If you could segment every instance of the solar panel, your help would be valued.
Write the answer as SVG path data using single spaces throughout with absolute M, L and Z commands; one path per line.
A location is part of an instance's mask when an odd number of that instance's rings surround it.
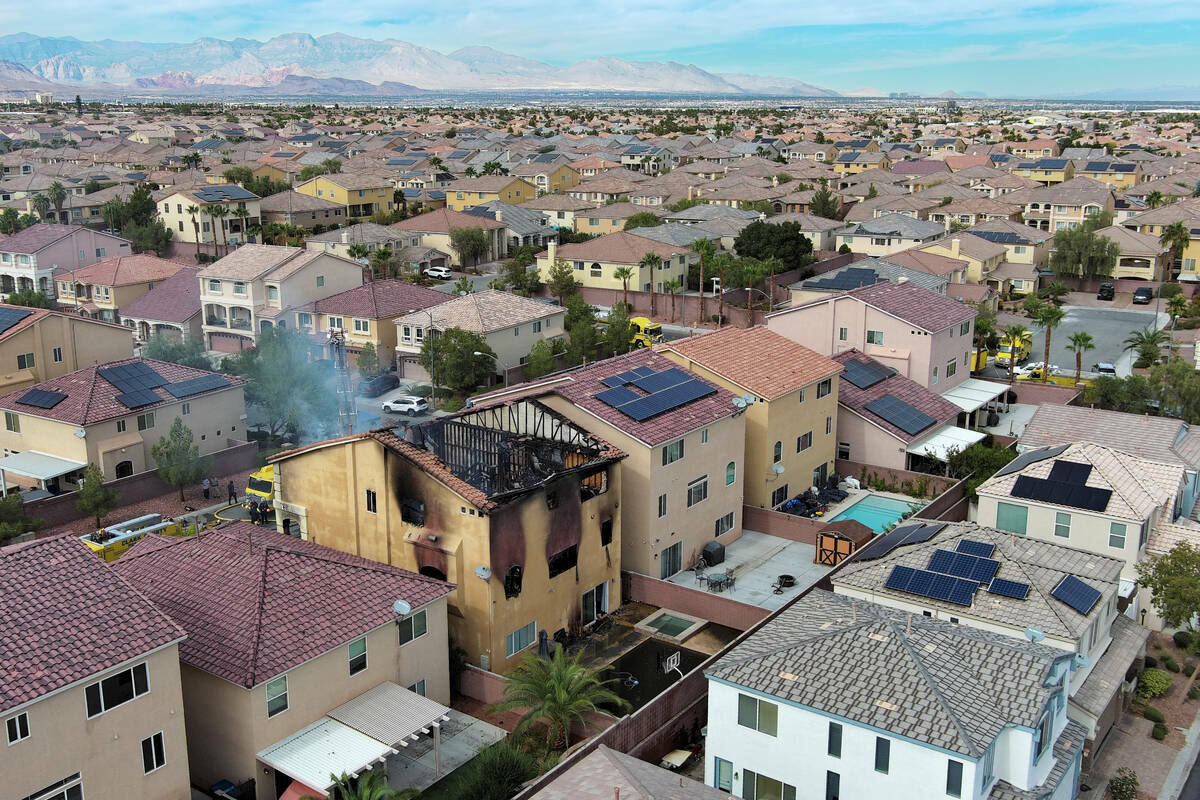
M 994 476 L 998 477 L 1020 471 L 1031 464 L 1059 455 L 1068 448 L 1069 444 L 1028 451 L 1023 453 L 996 472 Z
M 631 383 L 647 392 L 652 394 L 683 383 L 693 379 L 690 374 L 677 368 L 671 368 L 663 371 L 635 378 Z
M 177 398 L 188 397 L 202 392 L 225 387 L 229 385 L 225 378 L 219 375 L 206 375 L 196 378 L 168 384 L 164 387 L 168 393 Z
M 823 277 L 806 281 L 803 285 L 808 288 L 818 288 L 838 290 L 850 290 L 875 284 L 881 280 L 874 269 L 859 267 L 848 267 Z
M 949 575 L 933 573 L 928 571 L 897 565 L 885 581 L 885 587 L 891 589 L 969 607 L 972 603 L 978 585 L 973 582 Z
M 867 404 L 865 408 L 880 418 L 910 435 L 914 435 L 933 425 L 937 421 L 932 417 L 918 410 L 906 402 L 890 394 L 885 395 Z
M 629 371 L 638 376 L 644 376 L 654 374 L 655 370 L 649 366 L 646 365 L 637 367 Z
M 1110 489 L 1080 485 L 1022 475 L 1017 477 L 1010 492 L 1010 496 L 1056 504 L 1085 510 L 1100 511 L 1106 510 L 1112 494 Z
M 1062 460 L 1056 460 L 1052 466 L 1049 476 L 1049 480 L 1059 481 L 1074 484 L 1084 484 L 1092 471 L 1092 465 Z
M 617 386 L 598 393 L 594 397 L 610 406 L 615 408 L 642 397 L 643 396 L 633 391 L 625 386 Z
M 137 390 L 117 395 L 115 399 L 127 408 L 133 409 L 156 403 L 162 400 L 152 389 L 139 389 Z
M 999 562 L 988 558 L 982 558 L 947 550 L 938 549 L 934 552 L 928 567 L 930 571 L 952 575 L 980 583 L 987 583 L 994 577 L 999 568 Z
M 981 558 L 991 558 L 995 548 L 994 544 L 973 540 L 964 539 L 959 541 L 956 549 L 957 552 Z
M 1018 599 L 1025 599 L 1030 591 L 1029 584 L 998 578 L 994 578 L 988 587 L 988 592 L 996 595 Z
M 5 331 L 14 326 L 22 320 L 35 313 L 31 310 L 12 308 L 0 308 L 0 333 Z
M 706 396 L 716 393 L 717 389 L 693 378 L 683 383 L 670 387 L 622 405 L 619 410 L 636 421 L 640 422 L 662 413 L 669 411 Z
M 117 366 L 99 369 L 98 374 L 123 393 L 135 392 L 142 389 L 152 389 L 170 383 L 149 366 L 141 362 L 134 362 Z
M 854 559 L 861 561 L 873 560 L 883 557 L 898 547 L 927 541 L 946 527 L 946 523 L 924 524 L 918 523 L 899 526 L 888 533 L 873 540 L 869 544 L 855 552 Z
M 604 385 L 611 387 L 622 386 L 626 384 L 631 383 L 641 376 L 639 373 L 633 370 L 628 370 L 601 380 Z
M 875 362 L 865 362 L 857 360 L 848 360 L 844 365 L 843 379 L 860 389 L 866 389 L 877 384 L 893 374 L 893 370 Z
M 1101 596 L 1101 592 L 1072 575 L 1066 575 L 1050 594 L 1057 599 L 1063 602 L 1081 614 L 1087 616 Z
M 63 393 L 38 389 L 32 389 L 17 400 L 18 403 L 44 409 L 52 409 L 69 395 Z

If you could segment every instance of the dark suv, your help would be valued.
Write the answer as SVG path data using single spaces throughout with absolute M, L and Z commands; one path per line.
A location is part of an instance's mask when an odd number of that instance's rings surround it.
M 1115 295 L 1115 288 L 1113 283 L 1105 282 L 1100 285 L 1097 295 L 1097 300 L 1112 301 Z
M 1132 301 L 1133 304 L 1149 304 L 1153 298 L 1153 290 L 1149 287 L 1139 287 L 1134 291 Z
M 374 398 L 398 386 L 400 381 L 395 375 L 388 373 L 384 373 L 368 379 L 363 380 L 358 387 L 358 393 L 361 395 Z

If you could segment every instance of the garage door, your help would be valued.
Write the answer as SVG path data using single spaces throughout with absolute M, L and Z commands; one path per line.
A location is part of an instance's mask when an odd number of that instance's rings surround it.
M 253 347 L 253 342 L 248 338 L 232 334 L 218 333 L 210 333 L 210 349 L 219 352 L 236 353 L 243 349 L 248 349 Z

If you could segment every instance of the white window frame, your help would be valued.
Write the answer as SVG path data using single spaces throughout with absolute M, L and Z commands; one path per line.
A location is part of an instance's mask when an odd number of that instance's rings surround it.
M 138 430 L 141 431 L 150 429 L 155 426 L 154 411 L 149 411 L 137 416 Z
M 1127 527 L 1125 523 L 1114 522 L 1110 521 L 1109 542 L 1109 546 L 1114 548 L 1123 550 L 1127 542 Z M 1119 538 L 1120 544 L 1114 544 L 1114 538 Z M 1115 528 L 1120 528 L 1120 534 L 1116 532 Z
M 62 363 L 64 359 L 62 347 L 54 347 L 52 350 L 52 363 Z
M 20 417 L 17 413 L 9 411 L 4 411 L 5 423 L 5 428 L 10 432 L 21 434 L 20 423 Z
M 883 335 L 883 331 L 871 330 L 867 330 L 866 335 L 866 343 L 882 346 L 884 338 Z
M 160 769 L 166 765 L 164 731 L 159 731 L 141 741 L 144 774 L 148 775 Z M 147 744 L 150 748 L 150 760 L 147 759 Z
M 708 498 L 708 475 L 706 474 L 689 482 L 687 486 L 687 507 L 690 508 L 703 502 Z M 702 495 L 695 499 L 693 493 Z
M 264 693 L 266 700 L 267 717 L 272 718 L 286 712 L 290 706 L 288 681 L 286 673 L 266 682 L 264 689 Z M 279 700 L 281 697 L 283 701 L 283 706 L 272 711 L 271 706 L 272 701 Z M 272 695 L 272 684 L 279 684 L 282 680 L 282 691 Z
M 28 712 L 22 712 L 6 719 L 5 723 L 7 739 L 7 744 L 11 746 L 31 737 L 28 716 Z
M 683 438 L 663 446 L 662 455 L 662 466 L 667 466 L 680 460 L 684 457 L 685 451 L 684 442 Z
M 352 676 L 364 671 L 368 668 L 368 651 L 366 637 L 364 636 L 350 642 L 347 646 L 348 670 L 348 674 Z M 361 644 L 362 649 L 361 653 L 355 654 L 355 646 Z M 361 666 L 356 666 L 355 662 L 361 660 Z
M 353 321 L 353 328 L 355 333 L 368 334 L 370 333 L 370 321 L 368 320 L 355 318 Z
M 532 646 L 536 643 L 537 635 L 537 622 L 535 620 L 506 635 L 506 657 L 511 658 Z M 529 641 L 524 644 L 520 644 L 520 640 L 523 636 L 527 636 Z
M 1067 512 L 1055 512 L 1054 531 L 1055 537 L 1069 539 L 1072 521 L 1071 514 Z M 1060 533 L 1060 529 L 1065 529 L 1066 533 Z

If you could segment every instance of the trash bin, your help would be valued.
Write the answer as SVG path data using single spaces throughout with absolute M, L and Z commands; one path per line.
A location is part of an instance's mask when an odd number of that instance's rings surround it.
M 724 562 L 725 558 L 725 547 L 720 542 L 714 541 L 710 541 L 703 548 L 702 553 L 706 563 L 710 566 L 715 566 Z

